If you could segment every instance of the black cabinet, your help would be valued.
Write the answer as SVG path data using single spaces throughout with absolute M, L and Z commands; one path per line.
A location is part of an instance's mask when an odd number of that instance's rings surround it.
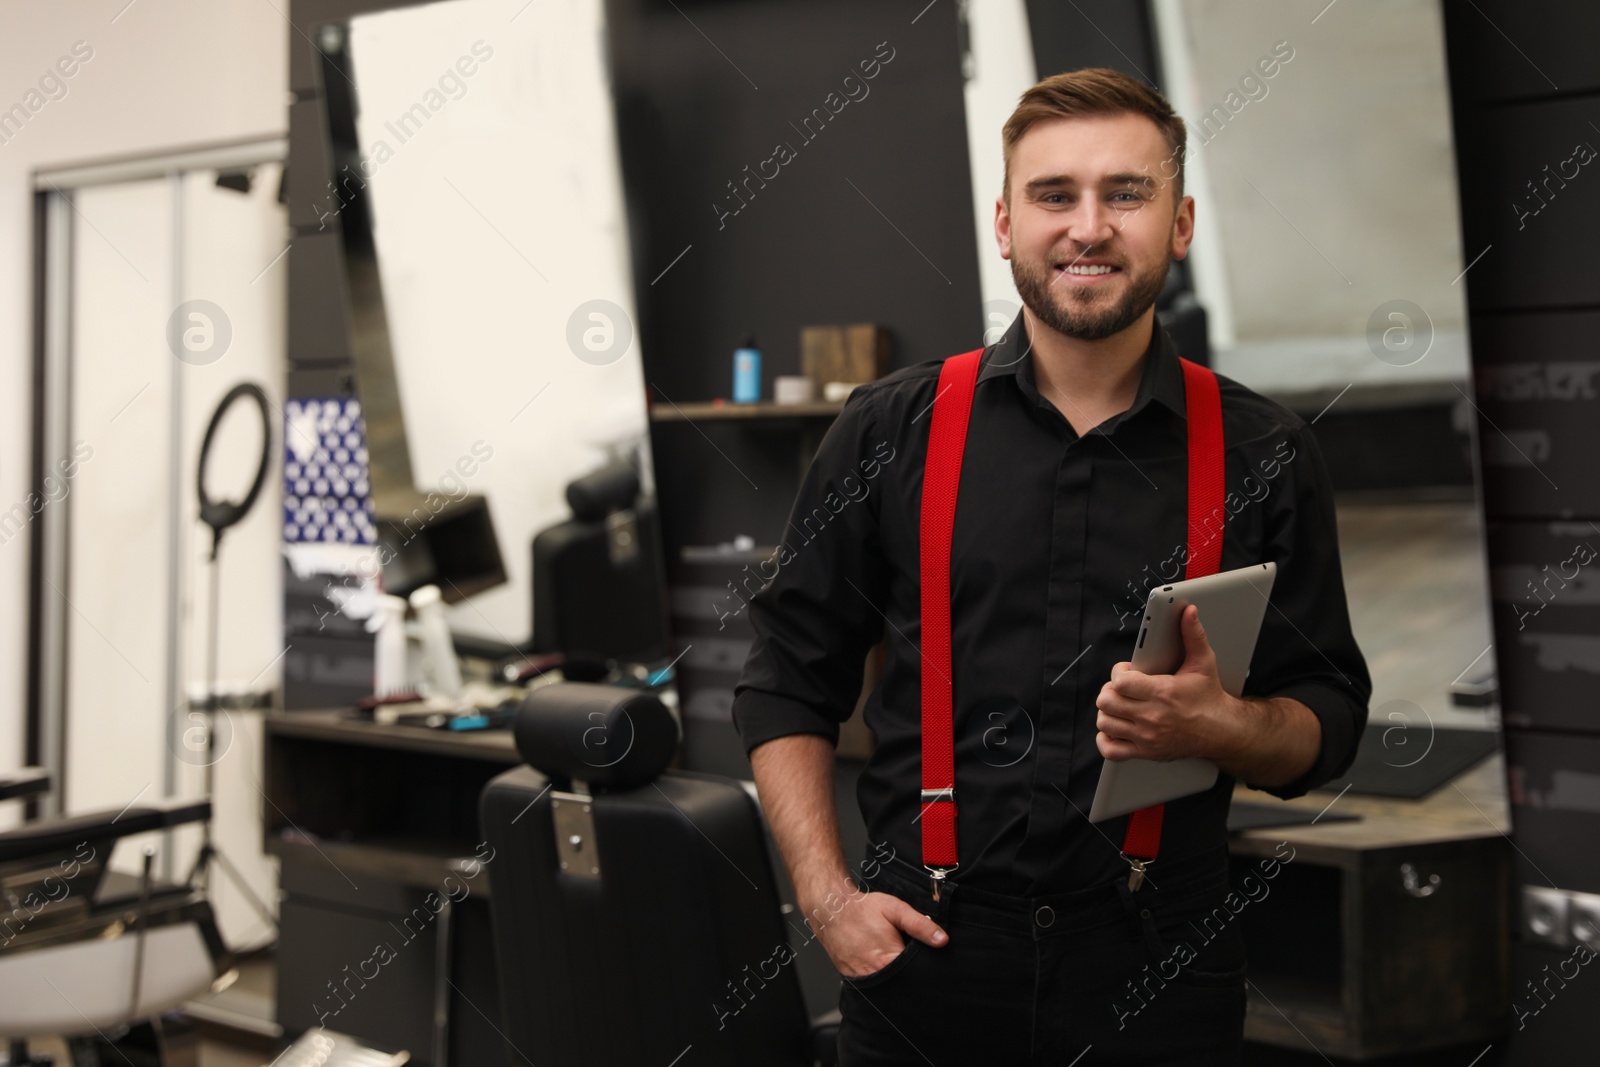
M 383 1049 L 408 1050 L 415 1065 L 487 1067 L 516 1061 L 500 1034 L 500 1006 L 488 907 L 489 880 L 485 868 L 495 857 L 478 833 L 477 796 L 489 779 L 520 761 L 508 732 L 456 734 L 351 720 L 342 712 L 283 713 L 266 719 L 266 851 L 281 858 L 280 938 L 277 959 L 277 1017 L 287 1036 L 323 1025 Z

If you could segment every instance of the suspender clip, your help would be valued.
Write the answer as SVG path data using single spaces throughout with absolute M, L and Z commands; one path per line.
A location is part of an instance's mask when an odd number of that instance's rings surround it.
M 1143 858 L 1133 857 L 1123 852 L 1123 858 L 1130 862 L 1131 870 L 1128 882 L 1128 888 L 1130 892 L 1135 892 L 1140 889 L 1145 880 L 1147 866 L 1151 861 Z

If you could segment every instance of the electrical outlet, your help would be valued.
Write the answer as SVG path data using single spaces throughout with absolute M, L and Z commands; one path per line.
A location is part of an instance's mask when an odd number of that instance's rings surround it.
M 1570 944 L 1571 934 L 1569 927 L 1569 895 L 1562 890 L 1524 885 L 1522 889 L 1522 908 L 1524 931 L 1530 939 L 1550 945 L 1563 946 Z
M 1580 893 L 1570 893 L 1568 904 L 1568 928 L 1573 941 L 1586 947 L 1592 951 L 1600 952 L 1600 894 Z

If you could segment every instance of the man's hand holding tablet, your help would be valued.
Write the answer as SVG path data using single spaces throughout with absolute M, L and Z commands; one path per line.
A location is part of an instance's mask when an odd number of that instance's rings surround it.
M 1223 759 L 1245 743 L 1250 720 L 1240 696 L 1276 572 L 1276 564 L 1266 563 L 1160 587 L 1151 590 L 1132 660 L 1116 664 L 1097 699 L 1097 746 L 1106 760 L 1090 814 L 1091 821 L 1100 821 L 1210 788 L 1217 776 L 1216 759 Z M 1211 626 L 1201 625 L 1202 613 Z

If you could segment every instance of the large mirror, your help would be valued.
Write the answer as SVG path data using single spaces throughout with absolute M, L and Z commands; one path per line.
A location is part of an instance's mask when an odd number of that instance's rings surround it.
M 1463 275 L 1480 249 L 1463 250 L 1441 12 L 1431 4 L 1382 8 L 1357 21 L 1332 10 L 1322 17 L 1263 19 L 1252 4 L 1156 4 L 1165 89 L 1190 127 L 1189 188 L 1197 202 L 1197 238 L 1192 256 L 1200 299 L 1208 309 L 1215 369 L 1291 407 L 1312 422 L 1338 491 L 1341 546 L 1354 628 L 1373 674 L 1372 718 L 1396 753 L 1408 738 L 1414 749 L 1393 763 L 1420 757 L 1433 728 L 1492 729 L 1497 723 L 1482 706 L 1457 703 L 1451 684 L 1493 674 L 1483 534 L 1471 460 L 1473 414 Z
M 607 660 L 654 661 L 666 652 L 640 342 L 634 324 L 629 248 L 599 2 L 522 8 L 493 0 L 458 0 L 361 16 L 318 29 L 332 169 L 323 222 L 342 233 L 357 391 L 364 412 L 385 588 L 402 593 L 431 581 L 444 593 L 453 632 L 528 654 L 559 650 L 595 661 L 575 670 L 603 671 Z M 436 537 L 470 500 L 485 509 Z M 488 564 L 458 578 L 450 570 L 480 557 Z

